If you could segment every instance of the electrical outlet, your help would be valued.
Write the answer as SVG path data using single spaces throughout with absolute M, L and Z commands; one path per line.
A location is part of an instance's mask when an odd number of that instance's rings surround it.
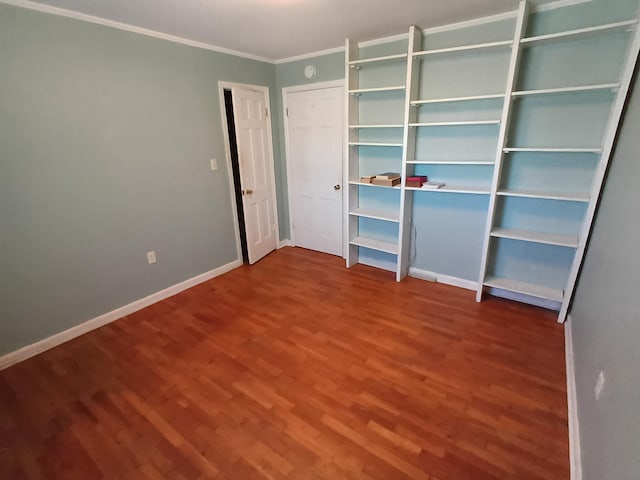
M 215 159 L 211 159 L 210 162 L 211 170 L 213 171 L 217 171 L 218 169 L 217 159 L 213 158 Z
M 604 373 L 603 371 L 600 371 L 597 378 L 596 384 L 594 389 L 595 399 L 599 400 L 603 390 L 605 382 L 605 378 Z
M 147 253 L 147 259 L 149 264 L 155 264 L 157 261 L 155 251 L 150 251 L 148 252 Z

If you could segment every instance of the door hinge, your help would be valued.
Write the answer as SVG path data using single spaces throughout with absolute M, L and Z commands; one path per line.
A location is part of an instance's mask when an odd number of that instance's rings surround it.
M 269 116 L 269 112 L 268 108 L 265 108 L 265 113 L 267 118 Z
M 289 111 L 287 106 L 286 111 L 286 117 L 289 117 Z

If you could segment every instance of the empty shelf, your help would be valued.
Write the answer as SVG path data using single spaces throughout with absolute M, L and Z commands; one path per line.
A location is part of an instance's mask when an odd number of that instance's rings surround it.
M 560 246 L 573 248 L 577 248 L 578 244 L 578 237 L 576 236 L 555 234 L 520 229 L 500 228 L 494 228 L 491 233 L 491 236 L 495 237 L 511 239 Z
M 462 126 L 485 125 L 498 125 L 502 122 L 499 120 L 475 120 L 473 121 L 462 121 L 440 122 L 432 122 L 414 123 L 410 123 L 409 126 L 414 127 L 426 127 L 449 126 Z
M 529 152 L 552 153 L 593 153 L 597 154 L 602 153 L 602 149 L 598 147 L 594 148 L 558 148 L 552 147 L 548 148 L 544 147 L 543 148 L 531 147 L 508 147 L 503 150 L 505 153 L 518 152 Z
M 500 93 L 502 94 L 491 94 L 470 96 L 452 97 L 445 98 L 433 99 L 416 100 L 411 102 L 411 105 L 416 106 L 425 104 L 446 103 L 452 102 L 471 101 L 476 100 L 497 99 L 504 98 L 506 94 Z
M 566 31 L 543 35 L 520 39 L 521 44 L 525 46 L 557 41 L 567 40 L 571 40 L 577 37 L 581 37 L 595 35 L 625 29 L 637 25 L 638 21 L 636 20 L 631 20 L 627 21 L 624 21 L 584 28 Z
M 501 41 L 466 45 L 455 47 L 427 50 L 415 52 L 413 55 L 416 57 L 437 54 L 452 53 L 459 52 L 482 49 L 504 47 L 510 47 L 514 44 L 512 40 L 508 40 L 504 41 Z
M 385 56 L 376 57 L 351 61 L 347 63 L 353 68 L 365 64 L 388 62 L 390 62 L 405 59 L 409 56 L 405 53 L 401 54 L 397 54 Z
M 349 94 L 356 95 L 365 93 L 386 92 L 397 91 L 401 91 L 405 90 L 405 85 L 399 86 L 382 87 L 374 88 L 369 88 L 361 89 L 349 90 Z
M 353 239 L 349 241 L 350 244 L 392 254 L 397 255 L 398 249 L 398 245 L 394 243 L 372 239 L 358 236 Z
M 397 143 L 375 142 L 349 142 L 350 147 L 351 146 L 362 146 L 383 147 L 403 147 L 403 143 Z
M 484 285 L 517 293 L 559 302 L 563 301 L 564 294 L 563 290 L 511 279 L 489 276 L 485 278 Z
M 426 160 L 408 160 L 406 164 L 413 164 L 418 165 L 422 164 L 427 165 L 485 165 L 493 165 L 496 163 L 492 160 L 484 161 L 479 160 L 457 161 L 453 160 L 449 161 L 445 160 L 436 161 Z
M 495 193 L 500 196 L 509 196 L 555 200 L 582 202 L 589 202 L 589 196 L 586 194 L 555 192 L 548 192 L 512 189 L 503 189 Z
M 614 90 L 620 87 L 620 83 L 611 83 L 607 84 L 601 84 L 580 86 L 566 87 L 531 90 L 516 91 L 511 94 L 515 97 L 518 97 L 553 94 L 570 93 L 585 92 L 607 90 Z
M 379 125 L 349 125 L 350 130 L 351 129 L 374 129 L 399 128 L 403 128 L 403 124 L 381 124 Z
M 428 188 L 406 187 L 406 190 L 418 191 L 423 192 L 447 193 L 467 194 L 471 194 L 486 195 L 490 194 L 490 187 L 461 186 L 446 185 L 438 189 Z
M 361 208 L 356 208 L 349 211 L 349 215 L 374 219 L 393 222 L 399 222 L 399 213 L 392 213 L 381 211 L 372 210 Z

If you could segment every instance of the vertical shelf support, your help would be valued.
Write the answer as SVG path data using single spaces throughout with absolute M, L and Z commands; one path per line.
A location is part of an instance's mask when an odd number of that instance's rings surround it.
M 418 99 L 420 69 L 419 59 L 412 54 L 422 49 L 422 34 L 419 28 L 411 25 L 409 33 L 406 85 L 405 105 L 403 125 L 403 145 L 401 175 L 402 175 L 400 196 L 399 249 L 397 260 L 397 267 L 396 280 L 400 281 L 408 274 L 410 258 L 411 227 L 413 192 L 406 189 L 406 179 L 408 175 L 413 173 L 413 165 L 409 165 L 407 161 L 415 158 L 416 140 L 416 128 L 410 128 L 408 124 L 417 122 L 417 108 L 412 107 L 411 102 Z
M 358 171 L 359 157 L 358 147 L 351 147 L 349 142 L 357 142 L 359 138 L 358 129 L 351 129 L 347 126 L 359 124 L 359 115 L 358 100 L 356 96 L 350 94 L 349 90 L 357 90 L 359 83 L 359 69 L 351 69 L 349 62 L 359 60 L 359 50 L 356 42 L 346 39 L 345 50 L 345 106 L 344 111 L 345 117 L 344 126 L 345 130 L 343 150 L 347 165 L 347 197 L 344 212 L 347 227 L 346 240 L 346 264 L 347 268 L 358 263 L 359 253 L 359 246 L 349 244 L 350 240 L 358 235 L 358 217 L 348 215 L 350 211 L 357 209 L 359 205 L 358 196 L 358 186 L 349 184 L 351 172 Z
M 507 79 L 505 96 L 498 140 L 496 157 L 487 217 L 481 264 L 476 296 L 476 301 L 481 301 L 483 292 L 491 241 L 491 232 L 495 217 L 498 190 L 500 185 L 504 155 L 504 149 L 507 145 L 508 141 L 512 109 L 512 96 L 518 75 L 521 57 L 520 41 L 526 30 L 528 15 L 528 5 L 526 0 L 522 0 L 519 5 Z

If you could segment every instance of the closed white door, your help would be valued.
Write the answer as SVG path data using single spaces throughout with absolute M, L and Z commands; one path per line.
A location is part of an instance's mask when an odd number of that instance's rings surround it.
M 264 92 L 237 87 L 232 87 L 234 118 L 238 151 L 249 262 L 254 263 L 276 248 L 276 222 L 274 198 L 274 184 L 272 174 L 272 155 L 269 136 L 270 132 L 268 124 L 266 96 Z
M 288 174 L 293 242 L 298 246 L 336 255 L 342 255 L 342 209 L 343 189 L 342 180 L 343 90 L 341 86 L 321 89 L 286 93 L 288 156 Z

